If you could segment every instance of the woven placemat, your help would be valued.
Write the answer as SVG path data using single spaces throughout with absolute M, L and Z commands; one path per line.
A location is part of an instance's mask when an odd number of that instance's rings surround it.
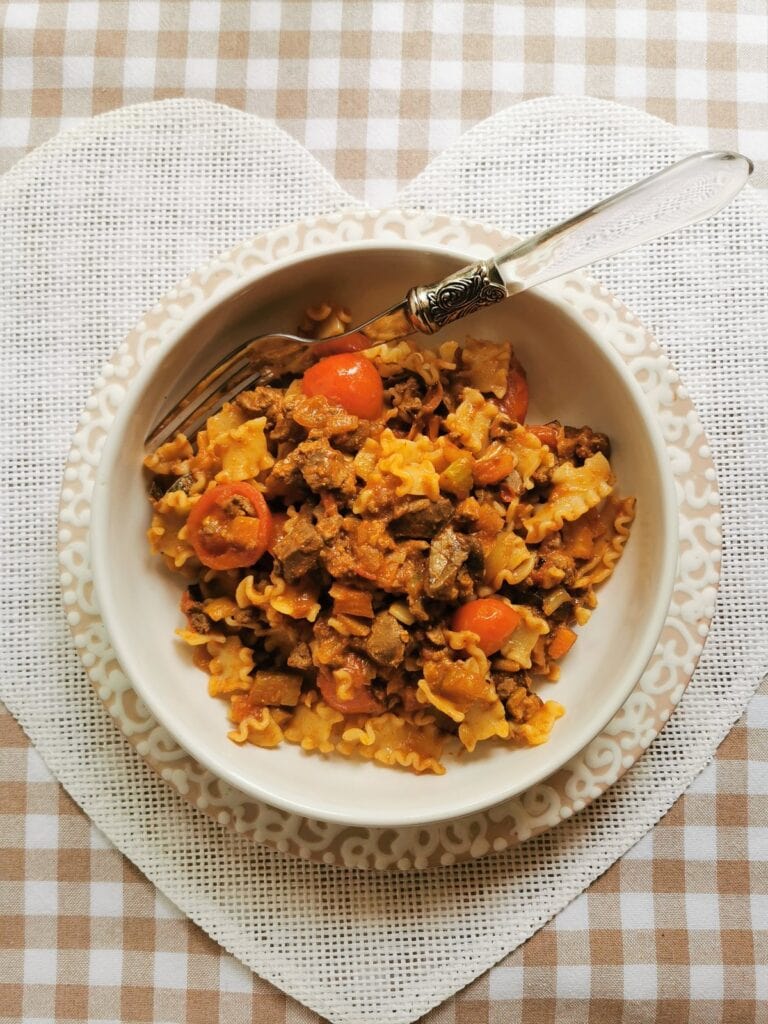
M 709 758 L 758 681 L 766 648 L 766 419 L 765 321 L 768 308 L 768 218 L 763 202 L 748 192 L 716 219 L 603 265 L 600 276 L 642 316 L 671 352 L 699 407 L 718 466 L 726 541 L 719 613 L 694 682 L 669 725 L 635 768 L 603 798 L 559 828 L 504 855 L 419 875 L 378 876 L 294 862 L 226 834 L 180 801 L 132 754 L 95 699 L 69 646 L 55 588 L 55 509 L 66 440 L 97 368 L 153 299 L 205 258 L 245 237 L 302 215 L 324 213 L 351 202 L 311 158 L 267 125 L 223 107 L 177 101 L 116 112 L 57 139 L 17 166 L 0 184 L 5 301 L 0 322 L 7 362 L 1 390 L 10 429 L 1 510 L 11 528 L 1 556 L 5 654 L 2 695 L 64 785 L 114 842 L 211 935 L 260 973 L 336 1022 L 412 1021 L 523 940 L 582 889 L 651 826 Z M 547 100 L 515 107 L 474 130 L 407 189 L 403 204 L 439 208 L 527 234 L 692 149 L 674 129 L 632 111 L 592 101 Z

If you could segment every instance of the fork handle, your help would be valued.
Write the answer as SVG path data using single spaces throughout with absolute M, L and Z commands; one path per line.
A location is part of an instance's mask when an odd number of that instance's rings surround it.
M 425 333 L 434 333 L 446 325 L 509 296 L 714 215 L 740 191 L 752 171 L 752 162 L 740 154 L 729 152 L 703 152 L 687 158 L 619 192 L 571 218 L 524 241 L 504 253 L 466 267 L 434 284 L 412 288 L 406 298 L 406 313 L 414 328 Z

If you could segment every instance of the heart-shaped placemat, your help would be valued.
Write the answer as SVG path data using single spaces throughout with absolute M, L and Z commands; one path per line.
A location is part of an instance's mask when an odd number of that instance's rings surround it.
M 312 158 L 275 128 L 233 110 L 192 101 L 172 101 L 113 112 L 59 137 L 21 162 L 0 183 L 4 301 L 0 321 L 7 363 L 1 384 L 7 427 L 2 513 L 8 530 L 0 575 L 6 648 L 2 695 L 58 777 L 104 832 L 176 903 L 226 948 L 270 980 L 336 1022 L 412 1021 L 520 943 L 586 886 L 651 826 L 706 762 L 743 707 L 764 667 L 768 613 L 764 538 L 768 532 L 765 325 L 768 308 L 768 217 L 763 201 L 749 190 L 717 218 L 602 265 L 599 276 L 640 315 L 673 357 L 693 395 L 711 442 L 722 495 L 725 543 L 719 611 L 696 676 L 671 721 L 638 764 L 600 799 L 555 829 L 500 855 L 429 872 L 386 875 L 349 871 L 286 858 L 233 835 L 190 807 L 148 769 L 117 731 L 86 681 L 69 641 L 56 587 L 56 504 L 67 442 L 96 371 L 153 301 L 198 264 L 242 239 L 295 219 L 354 205 Z M 596 101 L 554 99 L 522 104 L 475 128 L 406 189 L 403 205 L 436 208 L 526 234 L 693 150 L 676 130 L 642 114 Z
M 73 638 L 92 683 L 120 729 L 149 765 L 195 807 L 242 835 L 287 853 L 328 864 L 384 870 L 407 870 L 449 865 L 504 850 L 565 820 L 594 800 L 633 765 L 664 726 L 692 677 L 713 614 L 721 555 L 719 499 L 710 451 L 694 408 L 667 357 L 637 318 L 584 272 L 570 274 L 549 285 L 548 292 L 570 305 L 574 315 L 599 328 L 602 338 L 616 349 L 645 393 L 647 403 L 662 423 L 678 497 L 679 555 L 673 594 L 662 632 L 651 659 L 624 705 L 600 733 L 558 772 L 507 801 L 456 820 L 415 827 L 377 829 L 336 825 L 289 813 L 249 797 L 195 761 L 153 717 L 118 664 L 106 628 L 94 606 L 89 531 L 90 503 L 97 471 L 90 453 L 99 450 L 110 430 L 117 408 L 142 365 L 153 358 L 177 327 L 180 309 L 187 318 L 238 282 L 256 266 L 273 266 L 302 252 L 337 246 L 341 240 L 410 239 L 425 245 L 449 245 L 476 259 L 511 248 L 514 236 L 486 226 L 423 211 L 352 211 L 304 220 L 243 243 L 196 271 L 147 313 L 103 369 L 82 411 L 64 472 L 59 524 L 61 585 Z M 600 630 L 599 611 L 590 628 Z

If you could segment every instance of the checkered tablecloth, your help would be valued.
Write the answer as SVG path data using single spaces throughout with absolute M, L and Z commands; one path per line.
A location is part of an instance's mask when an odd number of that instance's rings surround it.
M 764 685 L 709 767 L 650 834 L 547 926 L 483 977 L 424 1018 L 424 1024 L 609 1024 L 645 1022 L 746 1024 L 768 1019 L 768 685 Z M 56 783 L 8 713 L 0 715 L 0 906 L 0 1021 L 168 1021 L 198 1024 L 251 1021 L 255 1024 L 319 1024 L 320 1018 L 248 971 L 181 915 L 96 829 Z
M 711 148 L 740 148 L 759 163 L 754 183 L 768 186 L 768 23 L 765 0 L 491 0 L 288 0 L 284 3 L 204 0 L 73 0 L 0 2 L 0 23 L 3 33 L 0 69 L 0 171 L 63 127 L 121 105 L 184 95 L 218 101 L 273 119 L 312 151 L 344 187 L 375 205 L 385 205 L 429 160 L 479 120 L 519 100 L 555 93 L 592 95 L 633 105 L 695 132 Z
M 64 126 L 121 104 L 181 95 L 213 99 L 273 118 L 313 152 L 349 191 L 382 206 L 433 156 L 478 120 L 518 100 L 553 92 L 590 94 L 633 104 L 698 133 L 703 145 L 741 149 L 757 161 L 756 184 L 768 187 L 768 17 L 765 0 L 534 0 L 524 3 L 332 2 L 55 2 L 0 3 L 0 171 Z M 504 1022 L 768 1021 L 768 689 L 765 685 L 710 767 L 654 830 L 568 909 L 490 972 L 426 1018 L 429 1024 Z M 8 714 L 0 716 L 0 1021 L 246 1021 L 316 1024 L 319 1018 L 248 972 L 177 912 L 98 832 L 55 782 Z

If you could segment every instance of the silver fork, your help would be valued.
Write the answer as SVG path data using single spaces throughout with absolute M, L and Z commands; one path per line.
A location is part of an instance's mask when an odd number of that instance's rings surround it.
M 733 152 L 703 152 L 687 158 L 619 192 L 571 218 L 525 240 L 497 256 L 467 266 L 434 284 L 413 287 L 402 301 L 332 340 L 337 343 L 352 334 L 363 334 L 371 346 L 419 332 L 429 335 L 485 306 L 713 215 L 738 193 L 754 169 L 750 159 Z M 291 334 L 270 334 L 248 341 L 223 359 L 166 414 L 145 440 L 151 449 L 179 432 L 191 436 L 221 406 L 244 389 L 289 374 L 299 374 L 311 363 L 318 341 Z

